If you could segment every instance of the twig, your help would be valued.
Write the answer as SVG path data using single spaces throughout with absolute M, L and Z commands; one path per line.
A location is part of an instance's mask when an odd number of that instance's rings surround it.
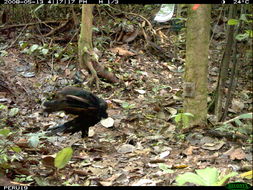
M 147 19 L 141 15 L 139 15 L 135 13 L 122 11 L 110 6 L 109 4 L 109 7 L 117 11 L 125 14 L 137 16 L 141 18 L 147 22 L 151 30 L 155 32 L 155 29 L 154 31 L 152 24 L 147 20 L 149 19 Z
M 19 38 L 23 32 L 27 27 L 27 25 L 25 25 L 20 33 L 17 37 L 11 44 L 10 46 L 5 49 L 7 49 L 11 48 L 16 42 Z
M 34 25 L 41 24 L 53 23 L 66 22 L 65 20 L 63 21 L 45 21 L 33 23 L 22 24 L 18 24 L 6 26 L 7 25 L 1 26 L 0 25 L 0 30 L 4 30 L 17 27 L 21 27 Z

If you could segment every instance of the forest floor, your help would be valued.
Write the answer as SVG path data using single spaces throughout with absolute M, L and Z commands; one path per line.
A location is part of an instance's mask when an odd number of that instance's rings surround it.
M 2 94 L 1 103 L 7 105 L 9 110 L 13 108 L 18 108 L 14 116 L 8 118 L 7 127 L 13 132 L 7 139 L 22 149 L 18 154 L 7 152 L 10 157 L 14 155 L 13 160 L 9 161 L 11 167 L 6 174 L 5 183 L 25 185 L 51 185 L 120 186 L 176 185 L 176 179 L 178 175 L 209 167 L 217 168 L 221 177 L 235 171 L 241 174 L 252 169 L 252 149 L 249 137 L 239 138 L 214 137 L 204 128 L 195 128 L 183 133 L 171 116 L 182 112 L 182 90 L 183 62 L 174 62 L 160 61 L 144 51 L 141 47 L 137 48 L 129 44 L 131 50 L 135 49 L 135 56 L 114 55 L 113 61 L 110 60 L 110 49 L 99 61 L 107 68 L 109 68 L 123 83 L 115 85 L 100 81 L 100 89 L 84 87 L 98 96 L 110 102 L 108 112 L 109 116 L 113 118 L 115 122 L 113 127 L 105 128 L 100 123 L 90 128 L 89 137 L 82 139 L 80 133 L 72 135 L 66 134 L 60 134 L 53 136 L 46 136 L 43 132 L 49 127 L 65 122 L 71 117 L 61 113 L 54 113 L 49 115 L 43 114 L 43 102 L 59 89 L 74 84 L 73 77 L 76 70 L 74 62 L 62 61 L 52 64 L 51 59 L 39 63 L 39 69 L 35 72 L 33 58 L 21 52 L 19 48 L 8 49 L 6 55 L 2 57 L 3 61 L 0 66 L 6 82 L 14 95 Z M 252 108 L 252 100 L 246 98 L 252 96 L 252 88 L 249 81 L 240 78 L 238 82 L 238 88 L 229 113 L 230 118 L 249 112 Z M 55 153 L 70 145 L 74 150 L 72 158 L 64 168 L 56 171 L 53 164 Z M 211 94 L 215 88 L 218 76 L 218 68 L 210 63 L 209 70 L 209 93 Z M 229 180 L 251 183 L 251 180 L 243 176 L 237 175 Z M 86 82 L 89 76 L 86 71 L 83 78 Z

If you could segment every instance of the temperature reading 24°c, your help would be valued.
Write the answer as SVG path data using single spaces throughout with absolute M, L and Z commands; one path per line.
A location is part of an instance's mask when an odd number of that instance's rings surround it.
M 249 0 L 233 0 L 233 3 L 236 4 L 249 4 Z

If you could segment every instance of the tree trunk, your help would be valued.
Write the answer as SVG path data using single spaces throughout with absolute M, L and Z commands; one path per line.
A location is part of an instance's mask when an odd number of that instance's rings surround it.
M 186 54 L 186 60 L 184 80 L 184 91 L 183 93 L 184 97 L 184 101 L 183 105 L 185 114 L 187 112 L 192 114 L 195 116 L 190 121 L 190 126 L 201 125 L 206 125 L 207 111 L 207 78 L 208 74 L 207 70 L 208 62 L 209 40 L 210 36 L 210 12 L 211 8 L 210 5 L 206 5 L 202 4 L 197 10 L 192 10 L 193 5 L 190 5 L 187 23 Z
M 88 5 L 82 5 L 82 15 L 81 28 L 80 35 L 78 43 L 78 49 L 80 68 L 85 68 L 91 74 L 91 78 L 88 82 L 88 84 L 93 84 L 94 80 L 98 89 L 99 87 L 99 80 L 98 75 L 101 77 L 105 78 L 106 80 L 110 82 L 115 83 L 119 82 L 119 81 L 116 76 L 112 73 L 108 71 L 95 59 L 92 42 L 92 35 L 93 17 L 92 12 L 94 5 L 86 4 Z
M 226 81 L 227 80 L 229 65 L 231 57 L 232 48 L 234 41 L 234 25 L 228 25 L 227 36 L 227 41 L 226 48 L 224 52 L 220 68 L 218 83 L 215 94 L 215 115 L 217 119 L 217 121 L 220 121 L 222 117 L 222 105 L 224 101 L 225 94 L 224 90 Z M 229 19 L 231 19 L 235 17 L 236 13 L 236 6 L 234 5 L 230 5 L 229 10 Z
M 91 52 L 93 52 L 92 39 L 92 29 L 93 17 L 92 12 L 94 5 L 89 4 L 83 5 L 82 6 L 82 13 L 81 28 L 80 35 L 78 43 L 78 50 L 80 67 L 83 68 L 84 68 L 90 72 L 92 76 L 89 82 L 91 85 L 94 81 L 95 80 L 97 88 L 99 88 L 99 83 L 98 85 L 99 80 L 97 76 L 97 74 L 91 62 Z

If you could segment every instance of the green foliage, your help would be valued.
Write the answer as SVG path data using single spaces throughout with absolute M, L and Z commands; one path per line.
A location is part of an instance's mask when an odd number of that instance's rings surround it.
M 228 179 L 238 174 L 236 172 L 232 172 L 225 176 L 219 176 L 219 171 L 215 168 L 209 168 L 208 166 L 208 168 L 196 170 L 195 169 L 196 173 L 188 172 L 184 174 L 177 176 L 176 181 L 179 186 L 183 185 L 188 182 L 191 183 L 202 186 L 220 186 L 224 184 Z
M 73 153 L 73 151 L 71 147 L 67 147 L 58 152 L 54 161 L 54 164 L 56 168 L 60 169 L 64 168 L 71 158 Z
M 15 179 L 14 180 L 14 181 L 19 182 L 30 182 L 35 180 L 31 177 L 33 176 L 20 175 L 16 175 Z
M 189 125 L 190 118 L 194 117 L 194 115 L 190 113 L 179 113 L 177 114 L 172 116 L 173 119 L 174 117 L 174 121 L 178 124 L 180 128 L 187 128 Z
M 2 129 L 0 129 L 0 169 L 7 169 L 11 167 L 11 166 L 9 163 L 15 160 L 18 160 L 19 158 L 19 153 L 22 151 L 20 147 L 19 147 L 9 140 L 8 141 L 8 136 L 12 134 L 13 133 L 9 130 L 11 129 L 4 128 Z
M 8 109 L 6 108 L 8 107 L 2 104 L 0 104 L 0 110 Z
M 71 180 L 68 180 L 63 183 L 61 184 L 68 186 L 80 186 L 80 184 L 71 184 L 71 181 L 70 183 Z
M 8 129 L 0 129 L 0 135 L 5 136 L 3 137 L 7 137 L 10 133 L 10 130 Z
M 239 132 L 245 135 L 249 135 L 249 141 L 251 141 L 250 135 L 252 135 L 252 122 L 253 118 L 252 117 L 252 113 L 244 113 L 246 114 L 242 114 L 236 117 L 224 122 L 219 125 L 220 126 L 214 129 L 221 132 L 226 132 L 235 133 Z M 234 123 L 236 126 L 236 127 L 233 125 Z
M 2 104 L 0 104 L 0 129 L 6 126 L 6 121 L 8 116 L 7 115 L 8 111 L 8 107 Z
M 20 41 L 19 44 L 19 45 L 22 50 L 21 52 L 32 56 L 37 59 L 44 60 L 48 59 L 52 57 L 58 60 L 65 61 L 74 58 L 76 54 L 76 49 L 72 46 L 70 46 L 74 44 L 70 43 L 68 47 L 69 48 L 63 48 L 60 46 L 56 44 L 49 47 L 48 43 L 41 46 L 42 45 L 35 44 L 31 45 L 24 41 Z
M 152 11 L 155 7 L 153 3 L 153 5 L 147 4 L 149 5 L 144 5 L 144 11 Z
M 248 26 L 249 24 L 248 29 L 244 30 L 244 33 L 242 33 L 238 34 L 235 38 L 239 41 L 248 40 L 248 39 L 253 37 L 253 33 L 251 25 L 252 25 L 252 19 L 247 19 L 253 16 L 251 15 L 253 14 L 242 14 L 239 20 L 235 19 L 232 19 L 228 20 L 228 25 L 236 25 L 238 26 L 240 21 L 245 23 L 247 28 L 247 24 Z
M 5 120 L 9 117 L 13 117 L 17 115 L 19 111 L 19 109 L 17 108 L 12 108 L 9 110 L 8 111 L 8 107 L 4 105 L 0 104 L 0 111 L 1 117 L 0 121 L 4 121 Z
M 152 90 L 155 94 L 156 93 L 161 90 L 164 89 L 170 88 L 171 90 L 171 87 L 167 85 L 158 85 L 154 87 L 153 86 Z
M 100 50 L 105 50 L 108 45 L 109 45 L 109 41 L 111 40 L 110 37 L 106 36 L 102 36 L 95 38 L 93 44 L 94 42 L 94 47 L 95 47 Z
M 223 122 L 227 124 L 228 123 L 235 122 L 240 126 L 242 122 L 239 120 L 244 119 L 251 119 L 252 121 L 253 117 L 253 113 L 245 113 L 247 114 L 242 114 L 236 117 L 225 122 Z
M 252 30 L 246 30 L 245 33 L 241 34 L 238 34 L 236 37 L 236 38 L 238 41 L 242 41 L 248 39 L 248 38 L 252 38 L 253 35 Z
M 39 135 L 34 135 L 30 137 L 28 141 L 28 143 L 30 146 L 35 148 L 38 147 L 40 141 L 39 140 Z
M 135 108 L 135 104 L 130 104 L 127 102 L 123 102 L 121 105 L 121 106 L 123 109 L 127 109 L 127 110 Z
M 34 12 L 35 13 L 40 9 L 45 6 L 43 5 L 45 4 L 42 4 L 40 5 L 32 11 Z
M 14 152 L 18 153 L 22 151 L 23 150 L 19 147 L 15 145 L 11 147 L 10 147 Z
M 167 165 L 163 163 L 161 163 L 160 162 L 159 167 L 163 172 L 168 173 L 174 173 L 174 171 L 170 169 L 171 168 Z
M 0 50 L 0 56 L 3 57 L 8 55 L 8 52 L 4 50 Z
M 11 110 L 10 108 L 8 115 L 11 117 L 13 117 L 18 114 L 19 110 L 18 108 L 12 108 Z
M 45 57 L 48 53 L 49 52 L 48 45 L 44 44 L 46 45 L 41 46 L 37 44 L 34 44 L 29 47 L 29 46 L 28 42 L 20 41 L 19 43 L 21 50 L 22 48 L 22 53 L 26 53 L 26 54 L 41 58 L 43 58 L 44 55 Z
M 181 133 L 177 134 L 176 133 L 176 137 L 180 140 L 184 140 L 186 136 L 185 134 L 179 134 Z
M 35 133 L 27 134 L 28 138 L 29 136 L 28 141 L 28 143 L 30 147 L 36 148 L 40 146 L 44 146 L 40 144 L 40 140 L 41 138 L 45 139 L 45 138 L 49 140 L 49 141 L 55 137 L 50 137 L 46 136 L 46 132 L 38 132 L 40 133 Z
M 222 123 L 221 127 L 228 128 L 228 129 L 230 132 L 233 128 L 233 131 L 241 130 L 243 131 L 244 129 L 247 130 L 247 128 L 252 129 L 252 122 L 253 118 L 252 117 L 252 113 L 245 113 L 247 114 L 242 114 L 236 117 Z M 240 128 L 234 128 L 232 124 L 233 122 Z M 251 131 L 249 132 L 243 134 L 250 134 L 253 132 Z
M 228 21 L 228 25 L 238 25 L 239 24 L 239 20 L 235 19 L 231 19 L 229 20 Z

